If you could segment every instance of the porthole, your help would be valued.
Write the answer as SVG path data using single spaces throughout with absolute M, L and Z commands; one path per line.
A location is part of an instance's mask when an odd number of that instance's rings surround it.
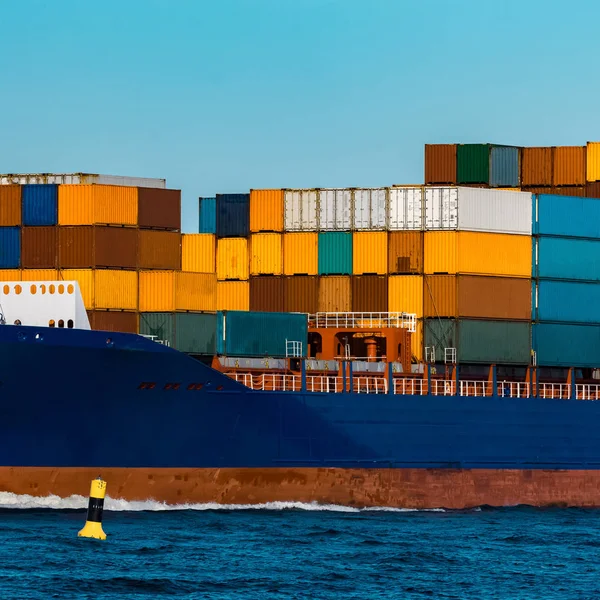
M 46 285 L 44 284 L 40 284 L 40 290 L 42 294 L 45 294 L 46 292 Z
M 74 292 L 74 286 L 71 284 L 69 284 L 67 288 L 68 295 L 69 294 L 73 294 Z
M 58 322 L 58 327 L 60 328 L 64 328 L 64 320 L 60 319 Z
M 49 285 L 49 292 L 50 294 L 54 294 L 55 292 L 55 286 L 56 285 L 53 284 Z
M 10 291 L 10 286 L 8 285 L 4 285 L 3 290 L 4 295 L 9 295 Z
M 67 322 L 67 326 L 70 330 L 71 329 L 74 327 L 74 323 L 72 319 L 69 319 Z
M 63 293 L 64 295 L 64 286 L 65 285 L 62 284 L 58 285 L 58 293 L 62 295 Z
M 33 283 L 30 287 L 30 293 L 33 295 L 35 295 L 37 291 L 37 286 L 34 284 Z
M 17 284 L 14 289 L 14 290 L 17 295 L 21 294 L 22 290 L 22 289 L 21 285 Z
M 53 328 L 57 325 L 56 324 L 54 319 L 50 319 L 49 322 L 49 327 Z

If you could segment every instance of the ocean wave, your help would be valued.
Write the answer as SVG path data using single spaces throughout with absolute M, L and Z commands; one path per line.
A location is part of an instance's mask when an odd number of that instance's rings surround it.
M 153 511 L 182 511 L 257 510 L 273 511 L 290 510 L 339 512 L 348 513 L 383 512 L 445 512 L 444 509 L 420 509 L 385 507 L 375 507 L 359 508 L 341 505 L 285 501 L 278 501 L 256 504 L 222 504 L 214 502 L 198 503 L 169 504 L 152 500 L 138 501 L 129 501 L 121 499 L 115 499 L 107 496 L 104 505 L 105 511 L 126 512 Z M 0 492 L 0 509 L 33 510 L 78 510 L 87 508 L 88 498 L 78 495 L 74 495 L 64 498 L 55 495 L 43 496 L 20 495 L 9 492 Z

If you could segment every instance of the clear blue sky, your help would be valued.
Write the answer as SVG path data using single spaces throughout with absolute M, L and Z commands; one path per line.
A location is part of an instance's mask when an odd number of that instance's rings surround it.
M 166 178 L 170 187 L 183 189 L 183 229 L 189 233 L 197 228 L 197 197 L 264 187 L 369 186 L 422 182 L 424 142 L 494 142 L 525 145 L 582 145 L 588 140 L 600 140 L 600 82 L 594 65 L 600 54 L 600 3 L 595 1 L 515 0 L 211 0 L 15 0 L 2 3 L 2 32 L 0 36 L 0 172 L 90 172 Z

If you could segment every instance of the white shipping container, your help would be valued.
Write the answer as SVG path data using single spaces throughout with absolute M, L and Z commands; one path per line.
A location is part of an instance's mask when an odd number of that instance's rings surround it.
M 94 184 L 111 185 L 129 187 L 140 187 L 166 189 L 166 180 L 155 178 L 143 178 L 119 176 L 93 174 L 75 173 L 73 174 L 0 174 L 0 185 L 4 185 L 17 184 L 21 185 L 30 184 Z
M 425 191 L 425 230 L 457 230 L 532 235 L 532 197 L 531 193 L 478 188 L 458 187 L 428 187 Z
M 354 208 L 353 223 L 354 229 L 361 230 L 383 230 L 387 229 L 387 208 L 388 188 L 375 188 L 371 189 L 354 189 Z
M 389 189 L 389 230 L 421 230 L 423 226 L 423 217 L 422 213 L 423 203 L 423 187 L 393 187 Z
M 352 205 L 352 193 L 350 189 L 319 189 L 319 229 L 323 231 L 347 231 L 351 229 Z
M 317 190 L 286 190 L 284 194 L 285 216 L 284 231 L 317 231 L 318 227 L 318 213 Z

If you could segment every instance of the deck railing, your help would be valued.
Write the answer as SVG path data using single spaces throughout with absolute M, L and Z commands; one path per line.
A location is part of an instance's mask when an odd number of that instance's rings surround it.
M 319 312 L 309 316 L 309 322 L 312 327 L 319 328 L 404 328 L 414 333 L 416 330 L 416 314 L 399 312 Z

